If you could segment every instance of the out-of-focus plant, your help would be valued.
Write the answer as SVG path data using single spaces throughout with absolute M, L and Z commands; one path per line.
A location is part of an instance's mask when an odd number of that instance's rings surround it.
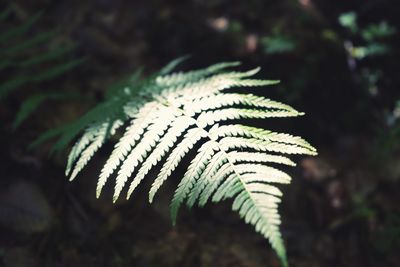
M 358 15 L 354 12 L 349 12 L 341 14 L 337 19 L 340 25 L 347 29 L 347 36 L 344 40 L 344 46 L 347 52 L 348 65 L 357 81 L 365 88 L 371 97 L 376 97 L 387 98 L 384 94 L 384 90 L 380 89 L 380 86 L 385 79 L 385 75 L 381 65 L 377 64 L 379 60 L 390 55 L 393 51 L 389 44 L 391 39 L 396 32 L 395 28 L 385 21 L 382 21 L 364 26 L 360 26 L 358 22 Z M 400 127 L 399 123 L 400 109 L 400 102 L 397 102 L 394 109 L 390 108 L 390 113 L 387 106 L 375 113 L 383 119 L 381 124 L 384 126 L 377 129 L 377 134 L 375 138 L 375 144 L 372 149 L 371 156 L 371 163 L 383 172 L 384 176 L 395 179 L 400 177 L 399 159 L 396 155 L 400 149 Z
M 391 51 L 388 40 L 391 37 L 396 33 L 396 29 L 385 21 L 380 22 L 367 25 L 363 27 L 360 27 L 357 21 L 358 18 L 356 12 L 349 12 L 341 14 L 337 19 L 340 25 L 347 29 L 349 33 L 347 38 L 344 41 L 344 46 L 347 52 L 349 68 L 357 74 L 368 89 L 369 93 L 373 96 L 378 94 L 378 82 L 383 78 L 383 74 L 379 67 L 373 66 L 365 65 L 360 68 L 358 66 L 363 60 L 375 57 L 388 55 Z
M 58 45 L 55 47 L 50 47 L 50 43 L 57 34 L 56 31 L 45 31 L 32 34 L 32 27 L 41 18 L 41 13 L 36 14 L 18 26 L 14 25 L 8 21 L 12 17 L 13 11 L 13 6 L 9 5 L 5 10 L 0 13 L 0 71 L 3 77 L 0 83 L 0 101 L 18 89 L 24 89 L 28 86 L 45 82 L 65 73 L 80 64 L 84 60 L 80 59 L 67 59 L 67 54 L 75 47 L 72 45 Z M 51 99 L 58 99 L 72 96 L 70 94 L 59 92 L 42 90 L 31 94 L 22 104 L 12 127 L 16 128 L 41 104 L 45 101 Z
M 354 12 L 347 12 L 349 13 L 344 13 L 339 16 L 338 20 L 341 25 L 346 28 L 351 32 L 351 38 L 361 40 L 360 44 L 353 45 L 353 41 L 346 40 L 345 47 L 348 52 L 350 56 L 356 59 L 362 59 L 366 57 L 379 55 L 383 55 L 389 52 L 390 50 L 389 46 L 385 43 L 385 39 L 394 35 L 396 32 L 395 28 L 390 25 L 385 21 L 380 22 L 375 24 L 371 24 L 365 27 L 359 28 L 357 21 L 357 14 Z
M 266 54 L 277 54 L 291 52 L 296 48 L 296 43 L 289 37 L 285 35 L 278 32 L 276 32 L 272 34 L 273 35 L 263 37 L 261 40 L 261 43 Z
M 358 82 L 365 88 L 371 97 L 388 98 L 380 87 L 385 83 L 385 72 L 382 65 L 379 64 L 380 60 L 391 55 L 393 49 L 390 45 L 391 38 L 395 35 L 396 29 L 387 22 L 383 21 L 362 26 L 358 22 L 358 15 L 354 12 L 348 12 L 340 15 L 338 19 L 340 25 L 348 30 L 347 38 L 344 41 L 344 46 L 347 52 L 347 56 L 349 68 Z M 388 112 L 386 107 L 376 112 L 383 120 L 384 127 L 379 129 L 375 140 L 376 144 L 373 150 L 371 161 L 379 165 L 380 163 L 391 161 L 396 157 L 392 157 L 400 147 L 400 127 L 398 126 L 399 108 L 398 103 L 393 112 Z M 395 173 L 400 174 L 400 170 L 392 167 L 399 164 L 389 164 L 392 174 L 396 176 Z M 390 105 L 393 105 L 393 100 L 389 101 Z

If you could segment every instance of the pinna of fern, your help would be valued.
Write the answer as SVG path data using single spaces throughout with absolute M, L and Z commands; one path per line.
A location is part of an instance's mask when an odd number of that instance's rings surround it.
M 180 58 L 170 63 L 159 72 L 145 79 L 139 79 L 138 73 L 129 79 L 105 101 L 72 125 L 58 131 L 51 132 L 46 137 L 63 133 L 56 147 L 60 148 L 71 140 L 83 129 L 83 133 L 70 152 L 65 174 L 72 180 L 79 174 L 96 152 L 120 127 L 125 126 L 122 137 L 116 143 L 114 149 L 102 169 L 97 184 L 97 198 L 106 184 L 115 175 L 113 201 L 117 200 L 126 187 L 128 199 L 148 173 L 157 165 L 162 164 L 149 192 L 149 201 L 152 202 L 159 189 L 179 165 L 184 157 L 193 149 L 199 147 L 179 183 L 171 203 L 171 214 L 174 225 L 180 206 L 185 203 L 189 207 L 196 205 L 203 206 L 210 201 L 217 202 L 227 199 L 233 199 L 232 209 L 238 212 L 241 217 L 267 239 L 275 250 L 283 266 L 287 266 L 285 247 L 279 228 L 281 222 L 277 207 L 282 195 L 276 184 L 288 184 L 291 180 L 291 176 L 275 167 L 279 165 L 296 166 L 288 156 L 294 154 L 316 155 L 316 150 L 303 138 L 241 124 L 246 119 L 263 119 L 279 117 L 295 117 L 303 114 L 289 106 L 257 95 L 238 93 L 229 89 L 244 87 L 258 87 L 276 84 L 279 81 L 263 80 L 250 78 L 258 72 L 259 68 L 244 72 L 232 71 L 227 69 L 237 66 L 238 62 L 219 63 L 203 69 L 185 72 L 171 72 L 174 67 L 184 59 Z
M 74 45 L 61 45 L 51 48 L 49 44 L 57 35 L 57 31 L 43 31 L 35 32 L 33 27 L 41 17 L 43 13 L 39 13 L 27 18 L 25 22 L 15 25 L 9 21 L 16 9 L 12 3 L 7 3 L 6 8 L 0 11 L 0 73 L 3 74 L 3 79 L 0 79 L 0 101 L 18 89 L 25 89 L 30 85 L 43 83 L 66 73 L 82 63 L 84 59 L 75 59 L 69 60 L 67 56 L 73 49 Z M 27 99 L 23 101 L 13 124 L 14 129 L 18 128 L 22 122 L 26 120 L 43 102 L 50 100 L 59 100 L 76 96 L 70 93 L 49 91 L 41 90 L 41 91 L 32 93 Z

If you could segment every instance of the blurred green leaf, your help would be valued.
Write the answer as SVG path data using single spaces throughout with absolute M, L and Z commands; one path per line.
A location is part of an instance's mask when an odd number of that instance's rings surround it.
M 23 85 L 29 81 L 29 77 L 24 75 L 17 75 L 6 81 L 1 84 L 0 85 L 0 99 L 1 99 L 7 95 L 8 93 L 17 88 Z
M 69 70 L 70 70 L 82 63 L 85 59 L 75 59 L 77 60 L 68 61 L 70 62 L 60 64 L 40 73 L 41 74 L 35 75 L 37 76 L 32 77 L 32 81 L 35 82 L 39 82 L 53 78 L 62 74 Z
M 348 13 L 343 13 L 340 15 L 339 16 L 338 20 L 340 24 L 341 25 L 346 28 L 347 28 L 353 32 L 357 32 L 358 28 L 357 23 L 357 14 L 354 12 L 346 12 Z
M 264 37 L 261 40 L 264 50 L 266 54 L 277 54 L 291 52 L 295 50 L 296 46 L 295 42 L 290 38 L 282 35 L 276 35 L 272 36 Z
M 367 27 L 367 28 L 362 30 L 361 33 L 362 37 L 367 41 L 373 41 L 377 39 L 379 39 L 386 38 L 392 36 L 396 33 L 396 29 L 392 26 L 387 23 L 388 22 L 383 21 L 378 24 L 372 24 Z
M 18 66 L 21 67 L 28 67 L 48 61 L 52 60 L 57 59 L 64 55 L 75 48 L 75 46 L 71 45 L 70 46 L 66 46 L 58 48 L 48 51 L 46 51 L 38 55 L 36 55 L 23 61 L 19 62 L 18 61 Z
M 22 122 L 30 115 L 44 102 L 51 99 L 53 100 L 70 98 L 72 97 L 76 97 L 77 95 L 76 94 L 66 93 L 39 93 L 30 97 L 23 102 L 16 116 L 16 118 L 13 124 L 13 126 L 14 130 L 19 127 Z
M 10 57 L 22 52 L 23 51 L 31 48 L 34 46 L 47 41 L 56 34 L 53 32 L 45 32 L 36 35 L 32 38 L 28 40 L 20 42 L 18 44 L 11 47 L 7 49 L 7 48 L 2 51 L 5 55 Z
M 378 43 L 373 43 L 366 46 L 363 46 L 353 47 L 350 52 L 352 57 L 358 59 L 362 59 L 366 57 L 383 55 L 389 52 L 389 48 L 386 45 Z
M 32 17 L 26 22 L 20 26 L 13 28 L 0 34 L 0 42 L 4 42 L 9 40 L 14 37 L 22 34 L 29 30 L 34 23 L 42 16 L 42 12 L 38 13 Z
M 184 61 L 191 57 L 189 56 L 191 55 L 186 55 L 175 59 L 170 62 L 164 67 L 160 70 L 160 74 L 163 75 L 170 73 L 173 70 L 180 64 Z

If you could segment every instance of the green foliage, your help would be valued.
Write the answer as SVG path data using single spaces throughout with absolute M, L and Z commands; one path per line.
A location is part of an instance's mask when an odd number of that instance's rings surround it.
M 20 126 L 22 122 L 23 122 L 43 103 L 48 100 L 55 100 L 64 99 L 68 97 L 72 97 L 76 96 L 74 94 L 60 93 L 48 93 L 42 92 L 44 93 L 38 93 L 31 96 L 24 101 L 21 106 L 17 114 L 13 124 L 13 128 L 16 129 Z
M 238 62 L 219 63 L 200 70 L 169 73 L 182 59 L 176 59 L 159 72 L 145 79 L 139 79 L 138 72 L 118 86 L 107 99 L 79 120 L 61 129 L 54 130 L 41 140 L 63 133 L 56 146 L 56 151 L 64 146 L 85 128 L 84 132 L 72 148 L 67 162 L 66 175 L 73 180 L 105 142 L 123 125 L 128 125 L 101 171 L 97 186 L 97 198 L 101 193 L 103 188 L 113 174 L 116 174 L 113 201 L 117 200 L 126 187 L 128 199 L 140 183 L 155 166 L 161 164 L 161 168 L 151 186 L 149 196 L 151 203 L 160 188 L 191 150 L 195 150 L 196 154 L 191 161 L 176 190 L 171 203 L 171 213 L 174 225 L 180 207 L 184 202 L 190 208 L 196 205 L 203 206 L 210 201 L 219 202 L 229 198 L 233 199 L 232 208 L 248 223 L 253 225 L 258 232 L 268 239 L 280 258 L 283 265 L 287 266 L 285 247 L 279 230 L 280 218 L 277 208 L 282 192 L 273 184 L 289 184 L 291 179 L 289 175 L 275 167 L 278 164 L 292 166 L 296 165 L 286 156 L 292 154 L 316 155 L 316 150 L 302 138 L 249 126 L 239 123 L 245 119 L 260 119 L 280 117 L 295 117 L 303 114 L 284 104 L 257 95 L 232 92 L 233 87 L 257 87 L 275 84 L 279 81 L 251 79 L 259 70 L 259 68 L 244 72 L 226 71 L 227 68 L 237 66 Z
M 387 54 L 390 50 L 388 46 L 383 42 L 384 39 L 393 36 L 396 32 L 395 28 L 388 24 L 387 22 L 383 21 L 375 24 L 371 24 L 365 27 L 359 27 L 357 21 L 357 14 L 354 12 L 347 12 L 349 13 L 344 13 L 339 16 L 338 20 L 341 25 L 349 30 L 355 38 L 359 38 L 363 40 L 363 44 L 361 45 L 348 47 L 348 51 L 351 56 L 356 59 L 362 59 L 370 56 L 374 56 Z
M 372 41 L 390 37 L 394 35 L 396 33 L 396 29 L 385 21 L 376 24 L 372 24 L 367 27 L 361 31 L 361 34 L 363 38 L 367 41 Z
M 280 34 L 277 34 L 266 37 L 263 37 L 261 41 L 262 44 L 264 48 L 265 53 L 268 54 L 278 54 L 282 53 L 291 52 L 296 48 L 296 44 L 295 43 L 292 39 L 286 36 Z
M 352 32 L 356 32 L 358 30 L 357 21 L 356 23 L 357 17 L 357 16 L 355 12 L 347 12 L 342 14 L 341 14 L 338 19 L 339 22 L 342 26 L 347 28 L 351 30 Z
M 0 81 L 0 100 L 15 90 L 31 84 L 38 84 L 61 75 L 75 67 L 81 63 L 82 59 L 65 60 L 65 55 L 74 48 L 72 45 L 66 45 L 53 48 L 48 48 L 47 44 L 56 36 L 56 32 L 43 32 L 31 35 L 32 27 L 41 17 L 41 13 L 34 15 L 25 22 L 18 26 L 11 26 L 7 25 L 7 20 L 12 12 L 12 6 L 10 6 L 0 14 L 0 26 L 1 30 L 0 37 L 0 71 L 4 74 L 5 80 Z M 64 94 L 58 93 L 48 93 L 42 92 L 31 97 L 27 102 L 23 103 L 14 123 L 14 128 L 18 127 L 23 120 L 24 120 L 46 99 L 62 98 Z

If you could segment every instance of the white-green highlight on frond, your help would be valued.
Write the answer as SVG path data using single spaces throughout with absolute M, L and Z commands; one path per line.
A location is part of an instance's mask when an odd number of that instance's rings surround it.
M 114 121 L 110 121 L 108 118 L 105 122 L 97 123 L 94 125 L 89 127 L 78 142 L 76 143 L 71 152 L 68 159 L 68 163 L 66 171 L 67 175 L 71 172 L 70 179 L 72 181 L 87 164 L 88 162 L 102 145 L 103 145 L 108 135 L 110 136 L 114 135 L 117 129 L 122 125 L 122 121 L 118 120 Z M 76 161 L 74 166 L 72 169 L 72 165 L 74 161 Z
M 179 208 L 185 203 L 189 208 L 195 205 L 204 206 L 210 201 L 217 202 L 227 199 L 233 199 L 232 209 L 268 240 L 279 256 L 283 265 L 287 266 L 285 247 L 279 228 L 280 222 L 278 207 L 282 194 L 277 185 L 290 183 L 291 178 L 281 167 L 296 166 L 289 156 L 293 154 L 316 155 L 316 149 L 300 137 L 249 126 L 245 124 L 246 119 L 270 119 L 284 117 L 294 117 L 304 115 L 287 105 L 252 93 L 238 93 L 231 90 L 235 88 L 266 86 L 279 82 L 252 78 L 260 70 L 257 68 L 243 72 L 230 70 L 239 62 L 219 63 L 203 69 L 186 72 L 171 72 L 185 57 L 172 62 L 159 72 L 143 81 L 136 79 L 132 85 L 115 91 L 115 95 L 110 95 L 101 114 L 97 120 L 91 120 L 81 137 L 72 148 L 68 160 L 66 173 L 73 180 L 103 144 L 120 126 L 125 125 L 123 132 L 100 173 L 96 193 L 98 198 L 109 180 L 114 180 L 114 202 L 126 188 L 128 199 L 152 170 L 156 169 L 156 175 L 149 192 L 149 201 L 152 202 L 157 192 L 179 166 L 186 170 L 178 185 L 171 202 L 171 216 L 175 225 Z M 192 155 L 192 159 L 182 160 Z M 182 162 L 189 162 L 186 167 Z
M 161 169 L 150 190 L 149 195 L 149 202 L 152 203 L 154 196 L 163 183 L 171 174 L 176 168 L 180 162 L 183 158 L 196 143 L 202 138 L 207 137 L 207 132 L 200 128 L 193 128 L 188 131 L 184 137 L 182 142 L 179 143 L 173 151 L 167 158 L 165 163 Z M 129 197 L 133 189 L 128 190 L 128 197 Z

